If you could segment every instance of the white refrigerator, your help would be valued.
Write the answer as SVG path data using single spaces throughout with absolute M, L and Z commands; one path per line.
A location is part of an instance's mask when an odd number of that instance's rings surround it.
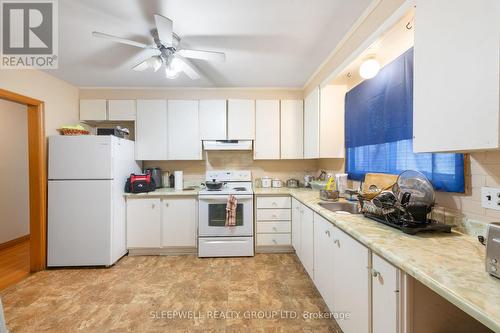
M 112 136 L 50 136 L 49 140 L 48 163 L 48 250 L 47 263 L 49 267 L 68 266 L 111 266 L 126 253 L 126 206 L 123 194 L 127 177 L 132 173 L 141 173 L 141 164 L 134 160 L 134 142 Z

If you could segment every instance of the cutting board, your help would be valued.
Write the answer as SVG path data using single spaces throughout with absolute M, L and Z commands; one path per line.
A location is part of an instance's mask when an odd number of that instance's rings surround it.
M 397 181 L 398 175 L 379 173 L 368 173 L 365 175 L 365 179 L 362 187 L 362 191 L 364 192 L 368 191 L 369 187 L 373 185 L 377 186 L 378 189 L 385 189 L 393 185 Z

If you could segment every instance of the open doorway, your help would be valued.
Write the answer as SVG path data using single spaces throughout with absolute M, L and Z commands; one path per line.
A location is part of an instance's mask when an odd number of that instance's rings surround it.
M 0 241 L 0 289 L 17 282 L 32 273 L 46 268 L 46 164 L 43 108 L 45 104 L 41 101 L 0 89 L 0 132 L 3 142 L 0 152 L 2 159 L 0 167 L 2 173 L 0 196 L 1 200 Z

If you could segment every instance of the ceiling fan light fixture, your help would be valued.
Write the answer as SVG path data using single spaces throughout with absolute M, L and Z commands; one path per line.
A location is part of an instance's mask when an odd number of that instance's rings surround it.
M 165 73 L 166 73 L 166 77 L 170 79 L 174 79 L 177 78 L 182 70 L 182 63 L 178 58 L 172 57 L 168 63 L 167 62 Z

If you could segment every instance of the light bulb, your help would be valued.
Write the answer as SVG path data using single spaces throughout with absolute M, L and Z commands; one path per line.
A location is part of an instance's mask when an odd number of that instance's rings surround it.
M 380 69 L 380 64 L 376 59 L 372 58 L 365 60 L 361 65 L 359 69 L 359 73 L 362 78 L 366 79 L 370 79 L 376 76 L 378 73 Z
M 166 68 L 166 77 L 170 79 L 174 79 L 178 76 L 182 69 L 182 63 L 179 59 L 174 57 L 170 61 L 167 65 Z
M 161 66 L 162 65 L 162 61 L 160 56 L 152 56 L 148 61 L 149 66 L 153 68 L 154 72 L 157 72 Z

